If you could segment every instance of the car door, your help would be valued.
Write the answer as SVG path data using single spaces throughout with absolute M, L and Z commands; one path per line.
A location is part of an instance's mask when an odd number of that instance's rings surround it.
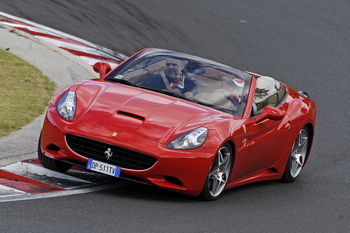
M 278 162 L 286 147 L 289 135 L 289 117 L 285 114 L 288 104 L 283 102 L 287 94 L 286 91 L 279 82 L 269 77 L 260 77 L 257 81 L 255 96 L 254 100 L 252 116 L 246 121 L 246 127 L 249 131 L 247 134 L 247 140 L 249 144 L 249 154 L 247 159 L 246 168 L 247 175 L 260 170 L 271 168 L 274 164 Z M 279 112 L 280 116 L 274 116 L 272 111 Z M 270 116 L 264 117 L 268 111 L 271 111 Z
M 246 164 L 246 170 L 247 174 L 264 169 L 267 169 L 273 166 L 280 158 L 284 151 L 286 147 L 287 140 L 289 136 L 289 123 L 284 119 L 277 120 L 267 119 L 259 123 L 255 123 L 254 117 L 247 122 L 247 126 L 251 131 L 247 139 L 249 146 L 249 152 Z

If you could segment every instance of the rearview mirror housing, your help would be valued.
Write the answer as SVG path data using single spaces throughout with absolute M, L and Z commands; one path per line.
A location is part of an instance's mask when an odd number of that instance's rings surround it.
M 100 79 L 104 78 L 108 72 L 109 73 L 112 69 L 110 64 L 105 62 L 98 62 L 93 65 L 93 70 L 96 72 L 100 74 Z
M 254 123 L 259 123 L 267 119 L 275 120 L 279 120 L 283 118 L 285 114 L 284 111 L 274 107 L 270 106 L 266 106 L 263 110 L 263 111 L 256 119 L 255 117 Z

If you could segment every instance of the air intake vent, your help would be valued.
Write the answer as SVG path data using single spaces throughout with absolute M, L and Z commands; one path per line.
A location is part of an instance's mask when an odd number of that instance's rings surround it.
M 121 115 L 127 116 L 130 117 L 144 121 L 145 119 L 144 117 L 134 114 L 122 111 L 118 111 L 117 113 Z
M 87 138 L 74 135 L 66 134 L 66 140 L 68 145 L 74 152 L 87 158 L 95 159 L 104 162 L 118 166 L 123 168 L 135 170 L 143 170 L 151 168 L 158 160 L 154 157 L 120 147 L 106 143 Z M 113 153 L 112 157 L 108 158 L 105 153 L 109 148 Z

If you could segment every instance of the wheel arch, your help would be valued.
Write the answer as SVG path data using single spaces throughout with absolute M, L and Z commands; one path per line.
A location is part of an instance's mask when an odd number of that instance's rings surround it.
M 227 142 L 230 146 L 232 151 L 232 163 L 231 165 L 230 178 L 231 176 L 232 175 L 235 162 L 237 152 L 236 154 L 236 148 L 235 143 L 231 140 L 226 140 L 225 143 L 223 143 L 224 146 Z
M 236 153 L 236 149 L 235 144 L 232 140 L 229 140 L 224 143 L 224 144 L 228 143 L 231 147 L 234 159 L 233 157 L 234 160 L 235 157 Z M 233 163 L 234 161 L 233 159 Z
M 306 123 L 304 127 L 307 127 L 309 134 L 310 141 L 309 141 L 307 154 L 306 156 L 306 160 L 304 164 L 304 167 L 307 162 L 308 161 L 311 150 L 313 144 L 314 138 L 314 128 L 313 124 L 309 122 L 310 123 Z

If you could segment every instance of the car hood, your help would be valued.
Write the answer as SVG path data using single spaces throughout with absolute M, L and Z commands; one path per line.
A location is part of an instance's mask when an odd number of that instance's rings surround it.
M 85 134 L 102 136 L 106 137 L 115 136 L 120 140 L 124 142 L 135 142 L 135 140 L 148 140 L 163 143 L 180 135 L 195 128 L 203 126 L 207 127 L 225 116 L 230 116 L 232 120 L 232 115 L 194 103 L 174 97 L 144 89 L 123 85 L 104 82 L 95 82 L 91 81 L 80 86 L 77 91 L 77 111 L 75 119 L 75 124 L 79 125 L 79 129 Z

